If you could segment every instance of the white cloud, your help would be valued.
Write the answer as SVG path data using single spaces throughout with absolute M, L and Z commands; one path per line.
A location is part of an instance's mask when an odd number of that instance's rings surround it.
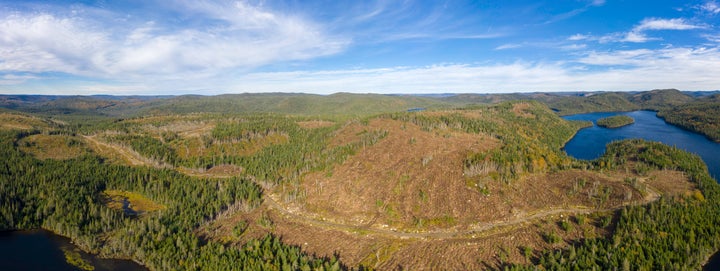
M 644 33 L 635 31 L 632 31 L 625 34 L 624 38 L 619 41 L 628 42 L 643 43 L 652 40 L 657 40 L 657 38 L 653 38 L 647 37 Z
M 653 18 L 645 18 L 638 26 L 634 27 L 633 31 L 658 30 L 688 30 L 693 29 L 704 28 L 703 26 L 691 24 L 682 18 L 667 19 Z
M 308 59 L 338 53 L 348 45 L 347 40 L 330 36 L 318 25 L 310 21 L 288 15 L 274 13 L 259 7 L 237 2 L 230 5 L 222 3 L 192 1 L 186 3 L 194 8 L 189 16 L 198 16 L 197 20 L 209 20 L 215 22 L 209 26 L 177 25 L 166 22 L 142 21 L 127 21 L 120 24 L 89 13 L 13 13 L 0 18 L 0 71 L 19 72 L 62 72 L 75 75 L 106 78 L 155 76 L 170 77 L 189 75 L 213 74 L 229 69 L 249 69 L 271 63 Z
M 714 90 L 720 86 L 720 77 L 715 75 L 720 73 L 720 50 L 716 48 L 671 48 L 654 50 L 646 49 L 603 52 L 592 52 L 571 63 L 540 63 L 518 62 L 509 64 L 487 65 L 473 65 L 451 64 L 422 67 L 397 67 L 385 69 L 346 70 L 338 71 L 303 71 L 280 73 L 254 73 L 241 77 L 231 91 L 241 92 L 250 91 L 309 91 L 327 93 L 342 91 L 356 92 L 405 93 L 476 92 L 570 91 L 585 90 L 607 90 L 611 91 L 634 90 L 642 90 L 672 87 L 691 90 Z M 585 65 L 590 65 L 601 68 L 584 68 Z
M 614 33 L 603 36 L 597 40 L 602 43 L 611 42 L 625 42 L 642 43 L 655 40 L 661 40 L 661 38 L 653 37 L 649 37 L 646 33 L 647 31 L 660 30 L 684 30 L 703 29 L 708 27 L 704 25 L 693 24 L 682 18 L 667 19 L 655 18 L 647 18 L 643 20 L 631 30 L 625 33 Z
M 590 52 L 585 56 L 576 61 L 583 64 L 606 66 L 627 65 L 639 65 L 648 59 L 648 57 L 653 55 L 654 51 L 647 49 L 639 49 L 635 50 L 628 50 L 616 51 L 611 53 L 603 52 Z
M 700 9 L 704 11 L 712 14 L 716 14 L 720 13 L 720 6 L 717 2 L 713 1 L 709 1 L 700 6 Z
M 588 46 L 585 44 L 568 44 L 570 45 L 565 45 L 560 47 L 561 49 L 566 50 L 571 50 L 569 51 L 576 50 L 581 50 L 586 48 Z
M 572 60 L 553 62 L 520 62 L 500 64 L 444 64 L 416 67 L 391 67 L 372 69 L 327 70 L 315 71 L 301 70 L 285 72 L 251 72 L 232 77 L 217 77 L 210 80 L 165 80 L 109 84 L 100 83 L 66 87 L 74 93 L 85 94 L 109 93 L 114 94 L 171 94 L 186 93 L 209 94 L 255 92 L 307 92 L 328 94 L 337 92 L 374 93 L 416 93 L 473 92 L 477 93 L 551 91 L 603 90 L 611 91 L 640 90 L 659 88 L 676 88 L 690 90 L 715 90 L 720 84 L 720 50 L 716 47 L 701 48 L 681 48 L 622 50 L 599 52 L 590 52 Z M 54 86 L 45 89 L 28 89 L 16 90 L 21 93 L 36 92 L 55 93 L 64 91 Z
M 40 72 L 51 71 L 61 71 L 71 73 L 77 73 L 89 64 L 87 57 L 96 53 L 108 42 L 105 34 L 91 31 L 82 21 L 72 18 L 59 18 L 46 14 L 40 14 L 31 16 L 13 15 L 0 19 L 0 71 Z
M 522 45 L 520 44 L 504 44 L 499 46 L 498 46 L 494 49 L 497 50 L 502 50 L 513 49 L 522 47 Z
M 418 67 L 392 67 L 376 69 L 364 69 L 249 73 L 233 78 L 213 80 L 211 84 L 146 86 L 145 89 L 181 89 L 188 92 L 208 94 L 254 92 L 307 92 L 328 94 L 337 92 L 374 93 L 410 93 L 479 92 L 483 93 L 502 92 L 603 90 L 613 91 L 640 90 L 671 87 L 692 90 L 715 90 L 720 83 L 720 50 L 716 48 L 670 48 L 655 50 L 646 49 L 603 52 L 591 52 L 569 62 L 552 62 L 546 63 L 518 62 L 506 64 L 446 64 Z
M 580 34 L 576 34 L 567 38 L 567 40 L 573 41 L 577 41 L 589 39 L 590 37 L 591 36 Z

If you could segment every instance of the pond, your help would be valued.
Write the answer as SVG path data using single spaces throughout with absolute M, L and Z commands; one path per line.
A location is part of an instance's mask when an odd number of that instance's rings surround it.
M 93 255 L 82 252 L 66 238 L 45 230 L 32 230 L 28 231 L 12 231 L 0 232 L 0 270 L 43 270 L 72 271 L 81 269 L 67 263 L 65 256 L 65 251 L 69 251 L 79 256 L 86 262 L 93 266 L 95 271 L 112 270 L 128 271 L 133 270 L 147 270 L 146 268 L 132 261 L 127 260 L 107 259 L 98 258 Z

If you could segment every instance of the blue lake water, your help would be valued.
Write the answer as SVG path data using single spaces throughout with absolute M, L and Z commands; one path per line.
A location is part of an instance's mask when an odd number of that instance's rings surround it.
M 580 130 L 565 146 L 565 150 L 569 155 L 579 159 L 591 160 L 599 157 L 604 153 L 606 144 L 617 140 L 637 138 L 653 141 L 658 141 L 668 145 L 677 147 L 698 155 L 703 159 L 715 180 L 720 180 L 720 143 L 715 143 L 704 136 L 672 125 L 657 117 L 655 112 L 649 111 L 634 111 L 632 112 L 612 112 L 594 113 L 574 115 L 563 117 L 568 120 L 575 120 L 592 121 L 594 126 Z M 612 129 L 600 127 L 595 124 L 598 119 L 616 115 L 626 115 L 631 117 L 635 120 L 634 124 Z
M 75 271 L 80 269 L 67 263 L 64 254 L 63 249 L 72 250 L 78 249 L 67 238 L 56 235 L 51 232 L 43 230 L 34 230 L 30 231 L 12 231 L 0 232 L 0 270 L 24 270 L 28 271 L 35 270 Z M 148 270 L 135 262 L 127 260 L 102 259 L 86 253 L 80 252 L 82 258 L 92 264 L 96 271 L 111 270 L 129 271 L 132 270 Z

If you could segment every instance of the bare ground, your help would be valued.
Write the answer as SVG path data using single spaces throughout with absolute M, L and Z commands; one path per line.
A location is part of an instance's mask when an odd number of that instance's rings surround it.
M 123 147 L 103 141 L 104 140 L 99 139 L 97 135 L 91 136 L 83 136 L 83 137 L 91 148 L 100 155 L 118 163 L 126 165 L 135 166 L 148 165 L 147 161 L 144 161 L 143 157 L 135 152 Z
M 306 175 L 302 185 L 307 193 L 307 199 L 295 207 L 328 218 L 332 218 L 344 223 L 362 225 L 371 221 L 375 224 L 390 228 L 407 228 L 427 222 L 427 226 L 438 228 L 457 223 L 456 218 L 467 218 L 462 215 L 481 210 L 466 203 L 480 201 L 483 196 L 467 186 L 462 174 L 462 161 L 468 153 L 491 149 L 498 145 L 496 140 L 483 135 L 462 133 L 449 130 L 441 131 L 425 131 L 414 124 L 385 119 L 374 119 L 366 126 L 359 124 L 350 125 L 340 130 L 333 142 L 340 145 L 356 141 L 356 135 L 368 131 L 384 130 L 388 132 L 387 136 L 376 144 L 364 148 L 340 165 L 334 167 L 331 172 L 317 172 Z
M 488 224 L 483 227 L 461 231 L 408 232 L 342 224 L 308 217 L 278 203 L 276 197 L 266 196 L 262 206 L 249 212 L 236 212 L 210 223 L 199 231 L 205 237 L 240 245 L 249 239 L 261 237 L 270 232 L 281 237 L 285 243 L 299 246 L 307 253 L 322 256 L 338 255 L 342 261 L 350 266 L 362 265 L 383 270 L 446 270 L 500 268 L 500 262 L 528 263 L 538 252 L 546 249 L 563 247 L 575 240 L 607 234 L 606 229 L 596 226 L 595 221 L 599 213 L 606 213 L 620 206 L 604 209 L 581 208 L 562 208 L 542 210 L 507 221 L 500 221 Z M 250 225 L 245 233 L 239 238 L 229 237 L 233 226 L 240 221 L 245 221 Z M 640 204 L 657 199 L 658 195 L 652 189 L 650 193 L 641 201 L 627 202 L 624 204 Z M 557 234 L 563 241 L 556 243 L 548 243 L 542 235 L 549 233 Z M 272 220 L 271 227 L 263 227 L 258 221 L 262 218 Z M 566 231 L 559 226 L 559 221 L 568 221 L 572 226 Z M 530 258 L 523 255 L 526 247 L 531 253 Z M 577 216 L 583 216 L 585 221 L 578 222 Z

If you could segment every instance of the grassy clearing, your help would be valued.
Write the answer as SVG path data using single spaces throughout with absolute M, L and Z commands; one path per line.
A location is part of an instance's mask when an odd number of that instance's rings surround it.
M 138 193 L 134 192 L 119 190 L 107 190 L 103 193 L 107 198 L 107 206 L 112 209 L 126 211 L 130 210 L 135 213 L 140 214 L 144 214 L 142 213 L 157 211 L 166 209 L 166 205 L 159 204 Z
M 61 135 L 45 135 L 39 134 L 26 137 L 22 139 L 18 142 L 20 149 L 24 152 L 31 154 L 40 160 L 51 159 L 63 160 L 75 158 L 83 154 L 86 150 L 84 143 L 76 137 Z
M 46 128 L 47 124 L 38 118 L 20 115 L 16 114 L 4 113 L 0 113 L 0 129 L 17 130 L 30 130 L 34 128 Z

